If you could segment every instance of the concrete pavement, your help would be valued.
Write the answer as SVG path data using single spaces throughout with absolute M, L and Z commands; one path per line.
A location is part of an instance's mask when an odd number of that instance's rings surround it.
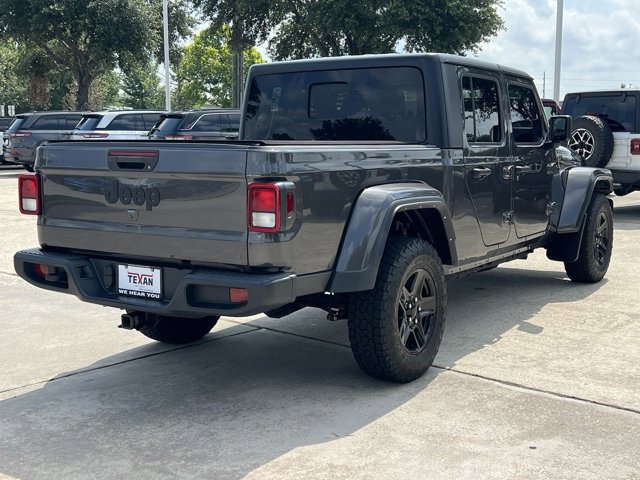
M 119 311 L 82 303 L 73 297 L 46 292 L 27 285 L 12 273 L 12 252 L 36 244 L 34 219 L 17 214 L 16 170 L 0 167 L 0 217 L 3 239 L 0 254 L 0 312 L 3 328 L 0 360 L 0 477 L 28 479 L 74 478 L 410 478 L 611 478 L 640 479 L 640 278 L 639 267 L 640 193 L 616 198 L 614 257 L 606 281 L 591 286 L 569 283 L 560 264 L 547 261 L 543 253 L 450 283 L 447 331 L 435 365 L 425 377 L 408 385 L 392 385 L 363 376 L 350 355 L 345 322 L 329 323 L 319 310 L 307 309 L 278 321 L 260 316 L 243 319 L 224 319 L 203 341 L 183 347 L 162 346 L 137 333 L 117 330 Z

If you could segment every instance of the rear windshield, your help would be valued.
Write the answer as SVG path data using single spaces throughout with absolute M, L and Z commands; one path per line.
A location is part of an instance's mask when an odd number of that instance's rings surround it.
M 152 134 L 157 132 L 164 133 L 175 133 L 178 129 L 184 118 L 180 116 L 174 116 L 166 117 L 162 116 L 160 120 L 152 129 L 150 133 Z
M 103 116 L 86 116 L 82 118 L 82 119 L 78 125 L 77 124 L 76 130 L 85 131 L 96 130 L 98 124 Z
M 563 113 L 575 117 L 583 115 L 598 115 L 605 119 L 614 131 L 622 131 L 637 132 L 636 106 L 637 102 L 636 96 L 628 94 L 624 92 L 619 93 L 598 95 L 577 95 L 568 97 L 563 104 Z
M 23 124 L 24 124 L 27 119 L 26 117 L 17 117 L 7 130 L 7 132 L 11 132 L 19 130 Z
M 337 70 L 262 75 L 252 79 L 249 92 L 244 137 L 251 140 L 318 140 L 322 141 L 343 140 L 363 141 L 370 140 L 383 140 L 419 143 L 426 141 L 424 93 L 422 75 L 418 69 L 410 67 Z

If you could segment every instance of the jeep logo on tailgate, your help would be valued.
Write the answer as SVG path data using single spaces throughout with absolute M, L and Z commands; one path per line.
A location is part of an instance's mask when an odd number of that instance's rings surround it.
M 160 199 L 160 193 L 159 189 L 153 187 L 139 186 L 133 186 L 123 185 L 117 180 L 112 180 L 105 192 L 105 199 L 110 204 L 114 204 L 120 201 L 123 205 L 128 205 L 132 203 L 139 206 L 146 205 L 146 210 L 151 211 L 153 207 L 159 205 Z

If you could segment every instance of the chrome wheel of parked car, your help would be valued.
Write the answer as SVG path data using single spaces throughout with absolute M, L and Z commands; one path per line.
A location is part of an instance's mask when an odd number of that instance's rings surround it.
M 590 158 L 594 152 L 595 142 L 593 135 L 587 130 L 581 128 L 575 130 L 572 134 L 568 146 L 575 151 L 586 160 Z

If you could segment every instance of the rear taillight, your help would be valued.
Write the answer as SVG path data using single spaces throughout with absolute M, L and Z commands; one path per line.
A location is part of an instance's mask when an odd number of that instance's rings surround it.
M 634 139 L 632 140 L 631 141 L 630 150 L 630 154 L 633 155 L 640 155 L 640 139 Z
M 8 135 L 11 137 L 28 137 L 32 135 L 32 132 L 28 131 L 14 131 L 16 132 L 12 132 Z
M 281 216 L 280 212 L 281 208 L 280 201 L 280 189 L 277 184 L 267 183 L 256 183 L 250 185 L 248 194 L 249 224 L 249 230 L 259 232 L 277 232 L 280 228 Z
M 41 210 L 39 176 L 36 174 L 23 174 L 18 177 L 19 204 L 20 212 L 27 215 L 39 215 Z
M 110 135 L 107 133 L 88 133 L 86 134 L 82 134 L 83 138 L 89 138 L 87 139 L 96 138 L 106 138 Z
M 164 139 L 165 138 L 167 140 L 192 140 L 194 136 L 190 135 L 165 135 Z

